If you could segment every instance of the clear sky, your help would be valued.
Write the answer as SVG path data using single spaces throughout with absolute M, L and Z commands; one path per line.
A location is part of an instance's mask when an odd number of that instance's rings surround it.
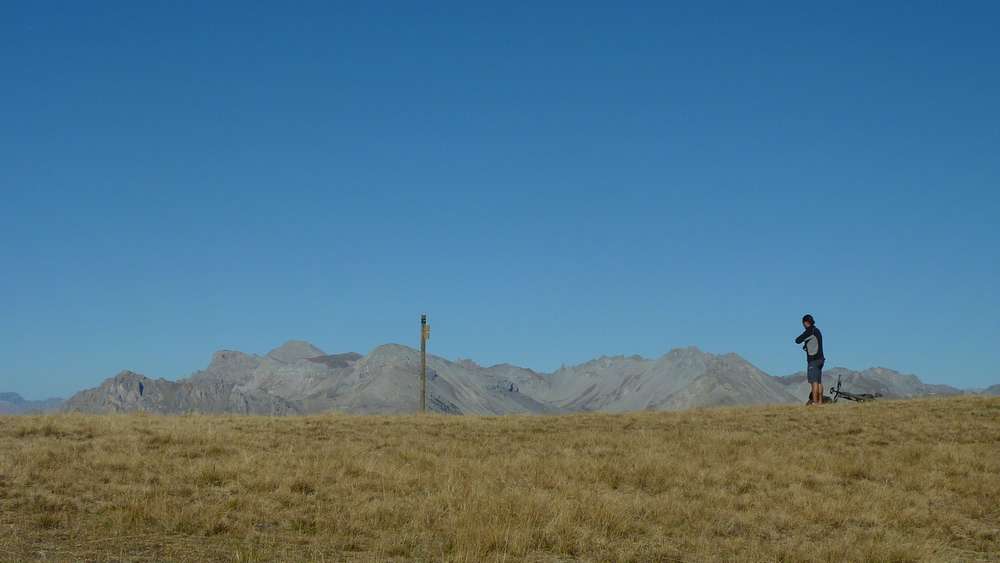
M 417 345 L 419 312 L 431 314 L 433 354 L 550 370 L 605 354 L 660 355 L 677 346 L 696 345 L 710 352 L 736 352 L 775 376 L 801 370 L 804 355 L 793 343 L 802 313 L 813 312 L 826 337 L 828 366 L 891 367 L 933 382 L 969 387 L 1000 383 L 1000 249 L 1000 4 L 992 2 L 696 2 L 525 2 L 314 2 L 125 2 L 6 2 L 0 9 L 0 387 L 32 398 L 70 394 L 125 369 L 175 379 L 203 367 L 220 347 L 262 353 L 289 339 L 307 339 L 329 352 L 366 351 L 386 341 Z

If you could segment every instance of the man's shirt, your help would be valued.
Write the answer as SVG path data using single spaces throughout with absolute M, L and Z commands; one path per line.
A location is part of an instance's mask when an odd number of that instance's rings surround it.
M 806 329 L 800 336 L 795 339 L 795 344 L 803 344 L 803 349 L 807 355 L 807 361 L 824 360 L 822 332 L 814 325 Z

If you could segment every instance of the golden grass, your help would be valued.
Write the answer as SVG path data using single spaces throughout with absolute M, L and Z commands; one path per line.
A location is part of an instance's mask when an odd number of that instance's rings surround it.
M 597 414 L 544 417 L 355 416 L 335 415 L 284 418 L 221 416 L 68 415 L 0 418 L 0 560 L 451 561 L 957 561 L 1000 560 L 1000 399 L 967 397 L 821 407 L 728 408 L 675 413 Z

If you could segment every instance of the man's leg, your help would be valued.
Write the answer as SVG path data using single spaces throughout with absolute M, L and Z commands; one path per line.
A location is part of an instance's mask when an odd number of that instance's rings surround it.
M 811 397 L 814 405 L 821 405 L 822 401 L 821 374 L 820 369 L 816 362 L 808 362 L 807 367 L 807 380 L 811 386 Z
M 823 402 L 822 370 L 824 366 L 825 361 L 820 360 L 818 363 L 816 371 L 816 383 L 818 400 L 817 404 L 822 406 Z

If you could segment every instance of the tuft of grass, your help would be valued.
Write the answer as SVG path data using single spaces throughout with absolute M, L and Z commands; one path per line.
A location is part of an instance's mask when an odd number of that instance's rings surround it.
M 43 530 L 51 530 L 60 526 L 61 522 L 57 515 L 44 513 L 35 517 L 34 521 L 37 528 Z
M 789 406 L 709 409 L 675 413 L 583 414 L 549 417 L 352 416 L 334 415 L 291 417 L 78 415 L 0 417 L 0 560 L 255 561 L 804 561 L 1000 561 L 1000 398 L 964 397 L 811 408 Z
M 298 493 L 304 495 L 310 495 L 316 493 L 316 488 L 307 480 L 299 478 L 292 481 L 289 487 L 292 492 Z
M 215 464 L 203 467 L 196 472 L 192 481 L 194 485 L 202 487 L 220 487 L 232 479 L 232 472 L 224 470 Z

